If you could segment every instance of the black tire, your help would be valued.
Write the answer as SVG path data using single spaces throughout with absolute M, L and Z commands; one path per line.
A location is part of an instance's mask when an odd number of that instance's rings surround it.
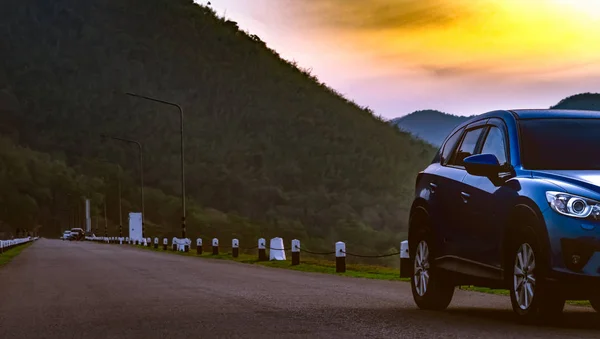
M 410 228 L 414 227 L 409 238 L 409 244 L 410 261 L 412 269 L 411 282 L 411 287 L 413 298 L 416 304 L 420 309 L 431 310 L 443 310 L 447 308 L 453 297 L 455 286 L 444 276 L 443 272 L 439 270 L 431 263 L 430 258 L 435 258 L 436 250 L 428 227 L 426 223 L 427 219 L 425 212 L 416 212 L 420 214 L 414 216 L 420 220 L 412 220 L 416 223 Z M 429 277 L 427 282 L 425 283 L 426 289 L 422 289 L 418 286 L 422 283 L 420 272 L 423 271 L 416 268 L 415 262 L 417 251 L 422 243 L 425 245 L 429 253 L 426 258 L 429 263 L 427 272 Z
M 511 242 L 509 260 L 506 267 L 507 279 L 509 283 L 510 296 L 512 308 L 520 321 L 527 323 L 547 322 L 561 315 L 565 304 L 565 299 L 558 290 L 554 289 L 546 280 L 548 269 L 548 257 L 542 249 L 539 238 L 531 227 L 527 227 L 513 235 Z M 532 251 L 532 256 L 528 256 L 534 259 L 534 268 L 530 271 L 531 265 L 528 265 L 523 252 L 528 254 Z M 516 265 L 524 266 L 522 277 L 527 276 L 528 278 L 515 279 L 517 271 Z M 524 265 L 518 263 L 518 254 L 521 253 Z M 525 290 L 529 291 L 526 296 L 532 296 L 525 298 Z M 533 286 L 531 285 L 532 279 L 530 278 L 535 278 Z M 524 286 L 518 289 L 515 286 Z M 530 288 L 525 288 L 528 283 Z M 517 293 L 518 290 L 523 293 Z

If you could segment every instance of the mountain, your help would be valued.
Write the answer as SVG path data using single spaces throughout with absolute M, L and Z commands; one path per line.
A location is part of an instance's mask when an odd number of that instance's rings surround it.
M 422 139 L 435 146 L 439 146 L 454 127 L 470 118 L 470 117 L 452 115 L 435 110 L 421 110 L 392 120 L 391 123 L 395 125 L 417 137 Z
M 553 109 L 567 109 L 590 110 L 595 110 L 600 111 L 600 93 L 581 93 L 566 98 L 562 100 L 557 104 L 551 107 Z
M 19 144 L 62 162 L 85 178 L 107 178 L 113 188 L 117 167 L 106 167 L 106 162 L 122 166 L 126 200 L 137 210 L 137 149 L 122 143 L 101 141 L 100 133 L 137 140 L 143 144 L 146 194 L 146 219 L 161 235 L 180 235 L 180 149 L 179 114 L 175 108 L 126 96 L 125 91 L 179 103 L 185 115 L 186 184 L 189 237 L 238 236 L 253 239 L 260 236 L 299 236 L 318 247 L 341 239 L 372 250 L 395 246 L 406 227 L 415 174 L 430 161 L 435 150 L 431 146 L 395 128 L 325 85 L 309 72 L 280 57 L 257 36 L 241 31 L 235 22 L 218 17 L 212 9 L 185 0 L 5 0 L 0 15 L 0 70 L 13 105 L 0 116 L 1 129 L 14 131 L 13 139 Z M 107 214 L 113 225 L 119 219 L 112 205 Z M 112 204 L 116 199 L 111 189 L 106 196 Z

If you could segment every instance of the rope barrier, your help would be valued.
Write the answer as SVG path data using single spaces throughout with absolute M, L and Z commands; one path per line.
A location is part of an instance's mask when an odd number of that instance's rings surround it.
M 363 258 L 382 258 L 387 257 L 400 255 L 400 252 L 393 253 L 381 255 L 362 255 L 345 252 L 341 251 L 341 253 L 345 253 L 346 255 L 351 256 Z
M 310 254 L 319 255 L 331 255 L 336 253 L 335 251 L 329 252 L 315 252 L 303 249 L 304 248 L 298 248 L 301 252 L 305 252 Z
M 280 250 L 285 251 L 289 251 L 292 249 L 280 249 L 268 247 L 264 247 L 267 249 L 272 250 Z

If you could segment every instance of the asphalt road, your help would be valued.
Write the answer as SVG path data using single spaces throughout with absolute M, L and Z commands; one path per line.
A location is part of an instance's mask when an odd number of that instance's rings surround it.
M 415 308 L 408 283 L 379 281 L 291 271 L 219 260 L 193 258 L 154 252 L 123 246 L 41 239 L 0 270 L 0 338 L 259 338 L 349 338 L 360 337 L 383 338 L 512 338 L 598 338 L 600 334 L 600 317 L 586 307 L 568 307 L 562 320 L 548 327 L 525 326 L 514 323 L 507 297 L 458 290 L 449 309 L 444 312 L 421 311 Z

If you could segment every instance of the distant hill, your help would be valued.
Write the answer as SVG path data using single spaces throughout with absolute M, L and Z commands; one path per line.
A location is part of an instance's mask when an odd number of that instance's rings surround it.
M 556 105 L 551 107 L 553 109 L 567 109 L 590 110 L 596 110 L 600 111 L 600 93 L 581 93 L 566 98 L 562 100 Z
M 399 127 L 403 130 L 409 132 L 415 136 L 426 141 L 435 146 L 439 146 L 454 127 L 470 118 L 470 117 L 452 115 L 435 110 L 420 110 L 399 118 L 393 119 L 391 122 Z

